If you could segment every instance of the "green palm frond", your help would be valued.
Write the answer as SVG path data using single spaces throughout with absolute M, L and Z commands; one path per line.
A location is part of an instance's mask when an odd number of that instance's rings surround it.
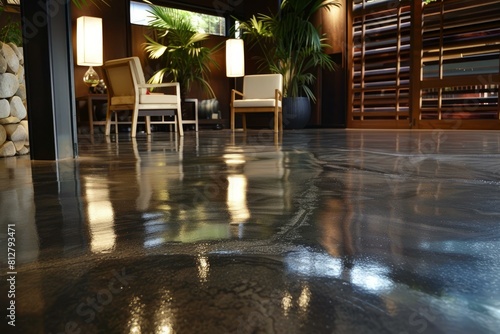
M 308 86 L 316 80 L 312 72 L 318 67 L 330 70 L 334 69 L 334 63 L 327 54 L 323 51 L 330 47 L 326 42 L 325 36 L 320 33 L 319 27 L 314 26 L 311 19 L 316 12 L 323 9 L 329 10 L 332 6 L 340 6 L 336 0 L 314 0 L 310 1 L 298 0 L 283 0 L 278 13 L 274 15 L 258 14 L 240 25 L 244 37 L 249 43 L 250 47 L 258 46 L 262 52 L 261 56 L 256 59 L 260 70 L 265 69 L 274 73 L 281 73 L 284 78 L 284 96 L 299 96 L 304 95 L 315 101 L 314 95 Z
M 149 36 L 145 36 L 145 37 L 148 41 L 148 43 L 144 43 L 144 48 L 147 53 L 149 53 L 150 58 L 154 59 L 158 59 L 159 58 L 164 54 L 167 49 L 167 47 L 155 41 L 151 38 Z
M 162 83 L 163 81 L 164 76 L 167 70 L 168 69 L 163 69 L 158 71 L 147 81 L 150 83 L 156 84 L 158 83 Z
M 211 56 L 221 45 L 211 48 L 204 46 L 204 42 L 208 39 L 208 35 L 203 33 L 196 32 L 188 17 L 181 12 L 173 9 L 151 5 L 149 12 L 151 16 L 149 23 L 152 32 L 151 36 L 146 36 L 146 43 L 143 44 L 145 50 L 150 58 L 160 60 L 162 68 L 154 74 L 150 81 L 157 83 L 163 80 L 169 80 L 179 82 L 182 90 L 184 94 L 190 91 L 193 85 L 197 85 L 201 87 L 209 97 L 216 97 L 208 81 L 208 76 L 211 66 L 218 66 Z

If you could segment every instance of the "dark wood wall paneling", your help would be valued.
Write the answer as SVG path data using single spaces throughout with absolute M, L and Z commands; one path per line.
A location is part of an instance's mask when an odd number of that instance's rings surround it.
M 325 51 L 336 64 L 335 71 L 326 70 L 318 71 L 317 76 L 317 82 L 315 89 L 317 99 L 317 103 L 313 105 L 310 125 L 314 126 L 331 127 L 346 127 L 346 114 L 347 110 L 346 101 L 346 54 L 347 50 L 346 45 L 347 33 L 346 29 L 347 11 L 347 0 L 338 0 L 339 6 L 330 8 L 330 10 L 326 10 L 319 13 L 316 18 L 316 23 L 321 26 L 321 31 L 327 35 L 328 43 L 331 47 Z
M 103 61 L 130 56 L 130 52 L 129 21 L 129 10 L 128 1 L 118 0 L 107 0 L 110 6 L 100 5 L 99 9 L 93 5 L 84 7 L 80 9 L 73 4 L 71 8 L 71 13 L 73 29 L 73 42 L 74 64 L 75 90 L 76 96 L 86 95 L 88 89 L 82 79 L 88 67 L 76 65 L 76 21 L 79 16 L 91 16 L 103 18 Z M 102 79 L 100 67 L 95 67 L 96 71 Z
M 341 6 L 325 12 L 317 19 L 323 30 L 328 36 L 332 49 L 327 51 L 340 67 L 333 73 L 327 72 L 318 72 L 318 84 L 315 89 L 319 101 L 313 109 L 314 111 L 311 121 L 311 125 L 333 126 L 341 126 L 345 121 L 345 83 L 344 77 L 345 73 L 346 17 L 346 0 L 339 0 Z M 129 2 L 121 0 L 108 0 L 109 6 L 88 6 L 80 9 L 72 4 L 71 13 L 73 24 L 73 44 L 76 48 L 76 19 L 82 15 L 94 16 L 103 18 L 104 60 L 114 59 L 134 55 L 144 60 L 143 64 L 146 76 L 152 75 L 154 68 L 149 67 L 142 45 L 147 28 L 129 25 Z M 279 1 L 213 0 L 208 7 L 205 0 L 175 1 L 157 1 L 159 4 L 198 10 L 246 19 L 257 13 L 269 13 L 277 10 Z M 229 109 L 230 89 L 234 86 L 235 80 L 225 77 L 225 50 L 223 48 L 214 56 L 220 68 L 214 68 L 211 74 L 211 83 L 219 100 L 224 117 L 228 117 Z M 85 95 L 88 89 L 83 83 L 82 79 L 87 67 L 77 66 L 75 57 L 75 89 L 76 96 Z M 254 74 L 260 72 L 252 58 L 259 52 L 255 49 L 250 49 L 246 45 L 246 74 Z M 224 38 L 213 36 L 208 44 L 213 44 L 223 42 Z M 1 19 L 6 19 L 8 15 L 18 16 L 20 14 L 4 13 Z M 101 75 L 100 68 L 95 69 Z M 193 95 L 200 94 L 194 90 Z M 237 84 L 241 85 L 241 81 L 237 80 Z
M 150 77 L 158 68 L 154 61 L 148 59 L 142 45 L 146 41 L 144 37 L 148 30 L 145 26 L 129 25 L 129 6 L 128 1 L 112 0 L 109 7 L 102 6 L 98 8 L 92 6 L 79 9 L 73 6 L 72 11 L 73 26 L 76 27 L 76 19 L 82 15 L 94 16 L 103 18 L 104 61 L 112 59 L 130 56 L 138 56 L 141 60 L 146 77 Z M 223 118 L 229 119 L 229 111 L 230 91 L 234 81 L 225 76 L 225 49 L 221 48 L 213 57 L 219 66 L 211 68 L 210 82 L 218 99 Z M 246 1 L 213 1 L 212 7 L 208 7 L 205 1 L 192 0 L 188 2 L 162 1 L 156 1 L 157 4 L 192 10 L 196 9 L 206 13 L 226 15 L 228 17 L 236 13 L 245 13 L 249 7 Z M 88 88 L 83 83 L 82 79 L 87 67 L 77 66 L 75 58 L 75 90 L 77 96 L 86 94 Z M 225 41 L 226 37 L 211 36 L 207 42 L 207 46 L 214 46 Z M 203 92 L 194 89 L 189 96 L 201 99 L 207 98 Z M 73 36 L 76 47 L 76 29 L 74 29 Z M 100 68 L 95 69 L 100 74 Z
M 72 18 L 74 27 L 76 27 L 76 18 L 85 15 L 94 16 L 103 18 L 104 60 L 131 56 L 141 57 L 146 77 L 151 76 L 156 68 L 153 62 L 149 61 L 141 46 L 145 41 L 144 36 L 148 28 L 129 24 L 129 2 L 120 0 L 109 0 L 110 6 L 102 6 L 98 8 L 91 6 L 80 9 L 72 6 Z M 162 5 L 223 15 L 227 17 L 234 16 L 242 19 L 246 19 L 257 13 L 270 13 L 277 10 L 279 4 L 278 0 L 271 2 L 262 0 L 256 1 L 232 0 L 215 0 L 208 3 L 202 0 L 178 1 L 164 1 L 158 0 L 154 3 Z M 336 101 L 330 101 L 325 104 L 318 103 L 315 107 L 311 123 L 313 125 L 322 125 L 322 119 L 332 123 L 332 113 L 344 113 L 342 105 L 338 100 L 342 97 L 341 89 L 331 86 L 332 81 L 337 85 L 342 84 L 341 73 L 329 74 L 325 82 L 320 71 L 317 78 L 319 83 L 316 88 L 318 100 L 325 96 L 331 96 L 334 91 Z M 323 13 L 318 20 L 329 37 L 333 49 L 328 51 L 337 60 L 344 60 L 345 31 L 345 0 L 339 0 L 342 6 Z M 229 119 L 230 89 L 234 87 L 235 80 L 225 77 L 225 49 L 223 48 L 214 56 L 219 68 L 213 68 L 211 73 L 210 82 L 220 103 L 221 111 L 224 118 Z M 87 91 L 87 87 L 83 84 L 82 79 L 87 67 L 77 66 L 75 58 L 75 91 L 77 96 L 84 95 Z M 246 74 L 254 74 L 260 72 L 252 58 L 259 51 L 246 46 Z M 212 45 L 223 42 L 225 38 L 212 36 L 207 44 Z M 202 92 L 195 90 L 190 94 L 201 99 L 205 98 Z M 73 35 L 74 45 L 76 47 L 76 29 L 74 29 Z M 235 83 L 241 88 L 241 84 L 239 80 Z M 323 87 L 322 83 L 326 83 L 328 87 Z M 100 68 L 95 69 L 100 74 Z M 330 110 L 335 106 L 336 110 Z

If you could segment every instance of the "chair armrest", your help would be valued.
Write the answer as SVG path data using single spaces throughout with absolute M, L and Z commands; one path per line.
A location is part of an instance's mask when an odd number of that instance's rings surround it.
M 138 88 L 144 88 L 152 90 L 160 88 L 166 88 L 170 87 L 171 88 L 175 88 L 175 92 L 180 95 L 180 84 L 177 82 L 170 82 L 172 83 L 168 83 L 148 84 L 138 84 Z
M 279 101 L 282 101 L 282 92 L 278 89 L 276 89 L 275 92 L 275 99 Z
M 171 82 L 173 83 L 168 83 L 150 84 L 139 84 L 138 87 L 141 88 L 155 88 L 168 87 L 172 87 L 176 86 L 178 87 L 180 86 L 178 82 Z
M 232 101 L 234 101 L 236 99 L 236 95 L 243 97 L 244 97 L 244 94 L 241 92 L 234 89 L 232 89 L 231 100 Z

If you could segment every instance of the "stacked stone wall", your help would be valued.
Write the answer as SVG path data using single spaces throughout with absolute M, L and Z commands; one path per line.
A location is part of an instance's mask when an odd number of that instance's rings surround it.
M 10 43 L 7 44 L 0 42 L 0 157 L 29 154 L 28 121 L 26 103 L 26 95 L 23 52 L 22 48 Z

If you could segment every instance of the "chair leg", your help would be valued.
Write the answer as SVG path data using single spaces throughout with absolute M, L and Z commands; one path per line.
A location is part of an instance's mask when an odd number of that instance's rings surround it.
M 179 106 L 176 111 L 177 113 L 176 122 L 178 129 L 180 137 L 184 135 L 183 129 L 182 118 L 182 114 L 181 107 Z
M 132 128 L 131 137 L 134 138 L 136 137 L 137 128 L 138 118 L 138 111 L 137 107 L 133 109 L 132 116 Z
M 279 123 L 279 115 L 278 110 L 279 109 L 275 108 L 274 115 L 274 132 L 277 133 L 278 131 L 279 125 L 278 121 Z
M 195 100 L 195 106 L 194 110 L 195 114 L 195 131 L 197 132 L 199 131 L 199 127 L 198 123 L 199 125 L 198 114 L 198 100 Z
M 231 130 L 234 131 L 235 129 L 235 112 L 233 107 L 231 105 Z
M 145 116 L 145 121 L 146 131 L 147 135 L 150 135 L 151 133 L 151 125 L 150 116 Z
M 242 121 L 243 129 L 245 132 L 247 128 L 246 125 L 246 113 L 242 113 Z
M 108 108 L 106 115 L 105 135 L 106 136 L 110 136 L 111 116 L 112 118 L 113 111 Z

